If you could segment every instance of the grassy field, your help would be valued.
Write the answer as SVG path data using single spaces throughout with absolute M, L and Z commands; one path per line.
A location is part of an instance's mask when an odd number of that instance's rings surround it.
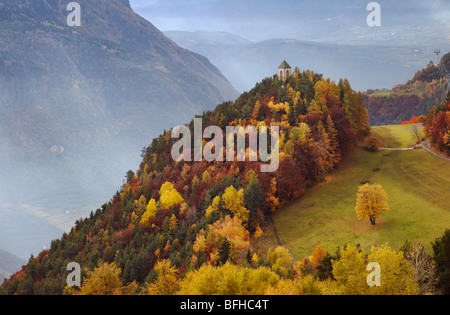
M 407 148 L 412 146 L 418 141 L 414 133 L 414 129 L 417 128 L 423 137 L 423 126 L 419 124 L 413 125 L 395 125 L 372 127 L 372 133 L 377 136 L 382 140 L 384 147 L 391 148 Z
M 349 243 L 354 244 L 358 243 L 369 253 L 372 246 L 388 243 L 397 250 L 407 241 L 421 241 L 430 252 L 432 242 L 438 237 L 442 236 L 446 228 L 450 228 L 450 204 L 448 200 L 448 192 L 450 185 L 450 163 L 434 156 L 422 149 L 407 151 L 384 151 L 377 153 L 371 153 L 361 148 L 357 148 L 344 160 L 338 168 L 327 177 L 325 181 L 311 188 L 302 198 L 278 211 L 273 218 L 280 237 L 297 259 L 309 256 L 316 246 L 320 244 L 333 254 L 339 245 Z M 367 222 L 357 220 L 354 209 L 358 187 L 365 182 L 381 184 L 387 193 L 390 210 L 373 226 Z M 388 134 L 385 127 L 375 127 L 374 133 L 384 135 L 383 139 L 406 147 L 408 130 L 399 131 L 397 136 L 395 131 L 401 127 L 391 127 Z

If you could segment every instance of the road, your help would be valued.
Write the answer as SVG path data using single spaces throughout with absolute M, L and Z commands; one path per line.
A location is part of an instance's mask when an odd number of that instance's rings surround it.
M 423 148 L 432 154 L 440 158 L 444 159 L 448 161 L 450 161 L 450 158 L 448 158 L 438 154 L 432 150 L 431 149 L 428 144 L 429 144 L 429 140 L 428 140 L 426 141 L 422 144 L 422 146 Z

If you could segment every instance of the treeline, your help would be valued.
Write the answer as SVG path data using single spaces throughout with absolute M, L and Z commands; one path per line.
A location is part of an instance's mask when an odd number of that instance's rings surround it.
M 440 70 L 440 65 L 437 66 L 432 63 L 434 62 L 430 62 L 427 66 L 427 67 L 423 69 L 418 71 L 412 79 L 406 83 L 409 85 L 413 84 L 417 82 L 422 82 L 429 83 L 433 81 L 433 80 L 437 80 L 444 77 L 444 76 L 441 69 Z
M 371 126 L 382 125 L 399 124 L 404 121 L 408 120 L 412 117 L 426 115 L 434 106 L 438 106 L 444 102 L 447 94 L 447 87 L 448 81 L 444 73 L 446 69 L 450 69 L 450 53 L 443 56 L 439 64 L 435 66 L 432 61 L 423 69 L 418 71 L 413 78 L 405 84 L 399 84 L 393 87 L 392 90 L 369 90 L 364 93 L 364 98 L 369 112 Z
M 370 133 L 369 119 L 362 94 L 353 91 L 347 79 L 335 83 L 311 71 L 297 71 L 284 83 L 276 77 L 265 79 L 248 92 L 244 93 L 234 102 L 226 102 L 201 115 L 204 129 L 208 126 L 279 126 L 280 133 L 279 144 L 280 151 L 278 172 L 260 173 L 262 161 L 254 162 L 174 162 L 171 157 L 171 149 L 176 140 L 171 138 L 171 131 L 166 131 L 142 150 L 142 161 L 139 170 L 127 172 L 126 182 L 110 201 L 84 219 L 77 220 L 71 232 L 52 242 L 50 249 L 30 258 L 29 263 L 4 283 L 0 290 L 4 294 L 55 294 L 83 292 L 66 288 L 67 266 L 70 262 L 78 262 L 82 267 L 85 289 L 95 282 L 96 272 L 106 272 L 121 284 L 115 292 L 109 285 L 109 293 L 162 293 L 157 284 L 196 277 L 196 273 L 232 272 L 237 268 L 248 268 L 255 272 L 263 272 L 257 268 L 268 268 L 273 274 L 273 284 L 284 277 L 291 279 L 298 273 L 294 267 L 285 268 L 283 249 L 272 249 L 268 254 L 253 252 L 249 237 L 258 238 L 269 215 L 286 203 L 303 195 L 308 188 L 319 181 L 339 163 L 344 155 L 360 140 Z M 161 274 L 170 275 L 172 280 L 162 281 Z M 194 122 L 188 124 L 193 134 Z M 238 269 L 244 274 L 251 272 Z
M 365 94 L 365 100 L 367 108 L 369 111 L 371 125 L 384 125 L 399 124 L 403 121 L 409 120 L 411 117 L 425 115 L 430 111 L 433 106 L 438 106 L 444 102 L 447 89 L 447 78 L 432 79 L 431 82 L 423 81 L 417 81 L 404 85 L 398 85 L 393 90 L 383 93 L 379 91 L 367 91 Z
M 447 101 L 445 105 L 444 103 L 437 107 L 436 106 L 432 108 L 426 117 L 424 124 L 425 128 L 425 132 L 432 146 L 439 151 L 444 153 L 450 156 L 450 92 L 447 97 Z

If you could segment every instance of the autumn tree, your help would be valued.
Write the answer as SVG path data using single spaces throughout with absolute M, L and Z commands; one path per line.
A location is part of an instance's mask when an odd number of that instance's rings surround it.
M 267 253 L 267 258 L 270 262 L 272 265 L 272 270 L 276 272 L 278 272 L 286 276 L 289 270 L 293 265 L 294 261 L 288 250 L 284 247 L 283 246 L 279 246 L 273 250 L 269 249 Z
M 224 204 L 224 208 L 230 211 L 234 215 L 238 218 L 246 225 L 249 219 L 249 210 L 245 206 L 244 193 L 244 189 L 240 189 L 238 192 L 233 186 L 229 186 L 225 191 L 222 197 L 222 200 Z
M 404 253 L 405 258 L 410 264 L 413 269 L 414 277 L 415 282 L 419 285 L 419 294 L 424 294 L 435 293 L 437 283 L 436 268 L 435 263 L 433 259 L 428 253 L 424 245 L 420 242 L 413 244 L 408 241 L 407 240 L 400 250 Z
M 376 184 L 372 185 L 368 183 L 359 187 L 357 195 L 356 207 L 355 208 L 358 220 L 365 220 L 370 221 L 372 225 L 375 225 L 376 219 L 380 217 L 382 213 L 389 210 L 387 202 L 387 198 L 386 194 L 381 185 Z
M 83 283 L 79 291 L 74 291 L 74 294 L 79 295 L 128 295 L 133 294 L 137 287 L 137 284 L 133 282 L 132 284 L 126 287 L 122 283 L 120 279 L 121 269 L 117 267 L 115 263 L 104 263 L 100 261 L 97 267 L 92 271 L 88 271 L 87 276 L 83 281 Z
M 311 263 L 315 266 L 317 266 L 321 264 L 324 258 L 327 254 L 327 251 L 319 244 L 313 252 L 311 257 L 310 258 Z
M 378 152 L 382 144 L 381 141 L 378 137 L 374 136 L 370 136 L 365 139 L 365 146 L 367 150 L 371 152 Z
M 417 139 L 416 143 L 420 143 L 423 138 L 423 129 L 421 125 L 415 124 L 412 126 L 411 127 L 411 133 L 413 137 Z
M 372 295 L 416 295 L 419 291 L 419 286 L 415 281 L 413 269 L 411 265 L 405 258 L 402 252 L 395 252 L 388 244 L 378 247 L 372 247 L 371 254 L 367 257 L 367 262 L 377 262 L 381 268 L 381 284 L 379 287 L 375 286 L 369 288 L 368 293 Z
M 147 204 L 145 213 L 142 215 L 141 220 L 141 224 L 142 224 L 146 227 L 150 227 L 151 222 L 156 216 L 157 207 L 156 200 L 154 199 L 150 199 L 149 203 Z
M 404 257 L 402 252 L 395 252 L 387 244 L 379 247 L 372 247 L 371 254 L 367 256 L 363 250 L 353 245 L 348 245 L 340 248 L 339 259 L 332 261 L 333 273 L 336 283 L 328 282 L 330 293 L 338 294 L 351 295 L 416 295 L 419 291 L 418 286 L 414 280 L 414 273 L 412 267 Z M 382 285 L 369 287 L 367 281 L 370 270 L 367 270 L 367 265 L 372 262 L 377 262 L 381 268 L 380 280 Z
M 148 295 L 175 295 L 180 288 L 177 275 L 178 269 L 172 266 L 170 260 L 162 260 L 157 263 L 154 268 L 158 275 L 157 280 L 149 285 L 148 283 L 146 290 L 143 292 Z
M 356 295 L 363 295 L 368 289 L 366 278 L 368 276 L 364 273 L 366 260 L 365 253 L 356 246 L 352 245 L 347 245 L 341 248 L 339 253 L 340 257 L 336 260 L 332 260 L 333 275 L 336 280 L 336 283 L 331 283 L 328 289 L 333 290 L 332 286 L 337 285 L 333 294 Z
M 161 186 L 160 193 L 160 199 L 161 207 L 164 209 L 170 209 L 174 206 L 182 203 L 184 200 L 180 193 L 176 190 L 171 182 L 166 182 Z
M 211 205 L 207 208 L 205 214 L 207 218 L 210 218 L 213 214 L 214 213 L 218 214 L 218 211 L 220 206 L 221 200 L 220 196 L 216 196 L 213 200 Z
M 147 202 L 146 197 L 145 199 L 144 195 L 141 195 L 139 199 L 140 200 L 136 200 L 135 203 L 136 212 L 138 215 L 144 212 L 146 208 Z
M 219 256 L 223 248 L 223 254 L 222 258 L 226 257 L 225 253 L 228 252 L 228 257 L 232 263 L 238 263 L 243 261 L 250 246 L 249 239 L 249 232 L 244 228 L 241 220 L 236 217 L 230 217 L 228 215 L 220 219 L 210 226 L 209 230 L 211 237 L 208 232 L 210 242 L 223 245 L 222 249 L 219 249 Z M 227 247 L 229 242 L 229 248 Z
M 257 269 L 240 267 L 228 263 L 220 267 L 215 267 L 208 265 L 204 265 L 197 270 L 192 271 L 188 273 L 181 283 L 180 295 L 261 295 L 265 294 L 266 289 L 271 286 L 276 287 L 280 280 L 278 276 L 268 268 L 262 267 Z

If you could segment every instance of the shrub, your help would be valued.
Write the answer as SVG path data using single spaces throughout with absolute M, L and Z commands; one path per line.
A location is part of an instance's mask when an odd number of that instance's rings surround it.
M 382 144 L 379 138 L 375 136 L 370 136 L 365 139 L 365 146 L 368 151 L 373 152 L 377 152 L 380 148 Z

